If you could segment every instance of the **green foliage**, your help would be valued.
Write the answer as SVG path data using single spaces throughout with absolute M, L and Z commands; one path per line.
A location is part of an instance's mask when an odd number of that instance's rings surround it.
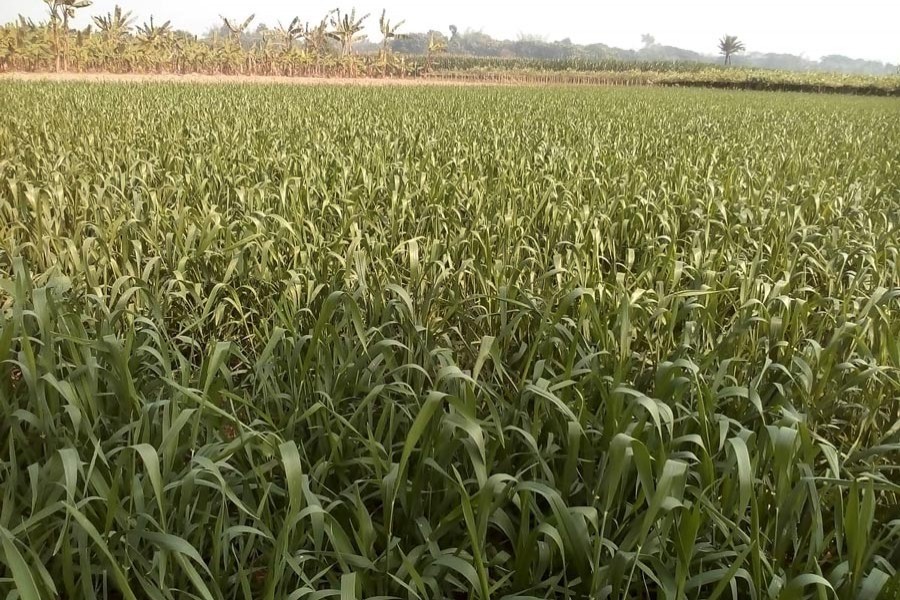
M 589 61 L 585 60 L 544 60 L 494 59 L 447 55 L 432 57 L 433 69 L 443 78 L 471 81 L 530 82 L 557 84 L 626 85 L 649 85 L 691 87 L 714 87 L 736 89 L 857 94 L 861 95 L 900 96 L 900 77 L 893 76 L 878 77 L 815 72 L 802 73 L 779 70 L 717 67 L 700 63 L 655 61 L 637 62 L 618 60 Z M 409 64 L 415 69 L 424 69 L 425 58 L 409 56 Z
M 735 36 L 731 35 L 727 35 L 720 39 L 718 46 L 720 54 L 724 57 L 724 63 L 727 67 L 731 63 L 732 56 L 745 51 L 745 45 Z
M 380 44 L 365 42 L 362 30 L 368 15 L 331 11 L 317 25 L 303 24 L 298 16 L 272 30 L 261 23 L 253 33 L 249 30 L 255 14 L 242 21 L 221 17 L 222 25 L 203 38 L 173 30 L 169 21 L 157 26 L 152 19 L 133 30 L 133 15 L 117 6 L 110 14 L 93 17 L 97 30 L 72 31 L 56 28 L 56 19 L 44 25 L 26 21 L 0 26 L 0 71 L 32 71 L 67 70 L 82 72 L 211 74 L 280 76 L 401 77 L 436 76 L 443 79 L 481 82 L 616 85 L 665 85 L 846 93 L 900 96 L 900 78 L 892 75 L 845 75 L 804 68 L 805 72 L 785 70 L 743 68 L 727 69 L 707 64 L 699 55 L 686 58 L 652 54 L 624 55 L 603 51 L 598 54 L 557 53 L 548 58 L 524 58 L 521 52 L 499 48 L 497 41 L 479 33 L 456 34 L 449 39 L 438 31 L 415 34 L 399 33 L 405 22 L 392 23 L 383 12 L 379 20 Z M 484 38 L 490 42 L 486 48 L 461 43 Z M 838 60 L 836 70 L 846 70 L 853 67 Z M 510 42 L 517 47 L 538 42 Z M 741 43 L 729 36 L 729 46 Z M 654 51 L 660 47 L 652 44 L 646 50 Z M 368 51 L 356 52 L 367 44 Z
M 687 90 L 639 90 L 38 84 L 0 84 L 0 488 L 0 596 L 31 598 L 878 598 L 897 588 L 900 445 L 900 107 L 895 101 Z

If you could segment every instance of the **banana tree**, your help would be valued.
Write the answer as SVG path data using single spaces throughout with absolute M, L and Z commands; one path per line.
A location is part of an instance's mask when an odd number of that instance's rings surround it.
M 391 42 L 396 39 L 404 38 L 403 34 L 398 33 L 398 30 L 405 24 L 405 20 L 401 20 L 399 23 L 393 24 L 386 17 L 386 10 L 383 10 L 382 14 L 379 20 L 379 26 L 382 37 L 382 46 L 379 58 L 379 62 L 382 70 L 382 76 L 387 76 L 387 72 L 391 62 Z
M 277 33 L 272 30 L 267 30 L 262 32 L 260 39 L 253 43 L 251 48 L 246 51 L 248 73 L 256 75 L 272 75 L 274 67 L 275 59 L 280 52 Z
M 238 72 L 243 73 L 245 68 L 249 66 L 252 59 L 249 54 L 245 57 L 241 44 L 241 40 L 250 25 L 257 16 L 253 13 L 241 23 L 227 19 L 223 16 L 219 15 L 228 30 L 230 34 L 231 47 L 223 49 L 221 54 L 228 69 L 232 71 L 234 63 L 238 65 Z
M 123 11 L 121 6 L 115 5 L 113 12 L 109 13 L 105 16 L 94 16 L 93 20 L 102 36 L 109 40 L 120 40 L 130 33 L 134 18 L 131 11 Z
M 243 74 L 247 61 L 247 57 L 240 46 L 233 43 L 229 43 L 216 47 L 214 55 L 218 67 L 218 71 L 227 74 Z
M 252 14 L 242 22 L 232 21 L 220 15 L 225 27 L 229 30 L 230 34 L 231 47 L 225 49 L 220 53 L 229 69 L 233 69 L 233 64 L 239 64 L 239 72 L 243 74 L 245 66 L 249 68 L 252 57 L 248 54 L 244 56 L 241 43 L 243 35 L 251 23 L 255 18 L 255 14 Z
M 92 5 L 92 0 L 42 0 L 48 7 L 50 15 L 50 25 L 52 30 L 56 55 L 56 71 L 68 69 L 66 55 L 68 48 L 69 20 L 75 16 L 75 11 Z
M 7 70 L 14 54 L 14 46 L 16 34 L 12 26 L 2 26 L 0 29 L 0 71 L 4 71 Z
M 214 55 L 212 47 L 193 36 L 194 37 L 177 37 L 175 41 L 174 54 L 176 58 L 176 70 L 181 73 L 209 71 L 214 67 Z
M 150 20 L 137 28 L 137 35 L 139 43 L 144 50 L 148 60 L 152 63 L 155 69 L 159 70 L 167 57 L 162 55 L 171 48 L 172 36 L 172 32 L 171 21 L 167 21 L 160 25 L 155 24 L 152 14 Z
M 51 27 L 35 23 L 30 19 L 20 16 L 14 28 L 14 40 L 11 47 L 11 59 L 27 70 L 36 70 L 52 63 L 56 53 L 56 49 L 54 33 Z
M 293 48 L 294 42 L 301 40 L 307 35 L 307 26 L 303 25 L 299 17 L 295 17 L 287 26 L 283 26 L 279 20 L 278 27 L 274 30 L 285 53 L 289 53 Z
M 87 70 L 98 67 L 98 58 L 103 55 L 103 42 L 99 35 L 94 34 L 93 29 L 91 25 L 87 25 L 85 28 L 77 31 L 75 37 L 75 42 L 74 47 L 71 47 L 69 53 L 69 66 L 81 71 Z
M 93 16 L 93 21 L 97 27 L 104 45 L 104 62 L 107 67 L 111 64 L 120 60 L 123 56 L 124 44 L 131 31 L 134 20 L 132 12 L 123 10 L 121 6 L 115 5 L 113 11 L 104 16 Z
M 225 17 L 220 15 L 221 18 L 225 26 L 230 32 L 230 39 L 240 47 L 242 37 L 245 32 L 251 23 L 255 18 L 255 14 L 251 14 L 248 18 L 243 21 L 243 23 L 239 23 L 236 21 L 232 21 Z
M 336 9 L 331 15 L 330 22 L 333 30 L 327 33 L 329 37 L 339 42 L 341 46 L 341 56 L 345 57 L 352 54 L 352 46 L 355 39 L 363 29 L 365 20 L 370 16 L 368 13 L 357 18 L 355 7 L 350 13 L 341 13 L 340 9 Z
M 55 71 L 61 71 L 62 47 L 60 39 L 60 15 L 59 0 L 44 0 L 48 7 L 49 13 L 49 27 L 51 31 L 56 62 Z
M 318 25 L 312 28 L 308 26 L 305 38 L 307 50 L 314 56 L 314 71 L 316 75 L 320 75 L 324 60 L 329 52 L 329 44 L 330 36 L 328 30 L 328 20 L 331 12 L 322 19 Z

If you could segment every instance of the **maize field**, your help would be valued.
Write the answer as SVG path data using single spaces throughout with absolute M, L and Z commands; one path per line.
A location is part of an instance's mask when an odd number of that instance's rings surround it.
M 891 599 L 900 593 L 900 105 L 891 99 L 678 89 L 531 87 L 377 87 L 0 82 L 0 596 L 9 599 L 530 599 Z

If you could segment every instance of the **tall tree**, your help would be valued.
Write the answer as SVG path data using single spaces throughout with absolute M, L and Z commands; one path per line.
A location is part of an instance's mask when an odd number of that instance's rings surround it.
M 642 34 L 641 39 L 644 48 L 648 48 L 655 45 L 656 41 L 654 36 L 648 33 L 646 34 Z
M 733 55 L 745 51 L 745 46 L 736 36 L 730 35 L 725 35 L 719 42 L 719 48 L 720 54 L 724 56 L 724 64 L 727 65 L 731 64 Z
M 338 41 L 341 45 L 341 56 L 349 56 L 352 52 L 352 45 L 356 37 L 363 29 L 364 21 L 371 15 L 367 14 L 357 17 L 355 8 L 349 13 L 341 13 L 340 9 L 336 9 L 331 15 L 330 21 L 331 25 L 334 29 L 328 33 L 329 37 Z
M 451 35 L 448 42 L 448 49 L 454 53 L 462 53 L 462 42 L 463 40 L 458 28 L 455 24 L 451 24 L 449 28 Z

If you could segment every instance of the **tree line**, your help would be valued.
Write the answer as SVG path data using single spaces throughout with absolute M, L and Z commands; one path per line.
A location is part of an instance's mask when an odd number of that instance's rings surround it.
M 108 14 L 92 16 L 90 25 L 80 29 L 70 26 L 74 16 L 90 6 L 91 0 L 42 0 L 47 8 L 47 20 L 36 22 L 21 16 L 16 22 L 0 27 L 0 70 L 27 70 L 196 73 L 327 76 L 424 76 L 438 68 L 452 69 L 472 64 L 471 58 L 484 59 L 484 68 L 503 68 L 603 70 L 693 70 L 711 59 L 706 55 L 658 44 L 651 34 L 642 35 L 643 48 L 632 52 L 599 44 L 577 45 L 568 40 L 549 42 L 534 36 L 522 36 L 517 40 L 497 40 L 479 31 L 463 31 L 451 24 L 447 31 L 405 32 L 405 22 L 392 20 L 384 10 L 378 19 L 379 40 L 370 40 L 363 30 L 373 15 L 336 9 L 311 22 L 293 16 L 273 27 L 257 22 L 254 14 L 237 18 L 220 15 L 218 24 L 201 36 L 174 28 L 170 21 L 137 23 L 133 13 L 117 6 Z M 777 63 L 758 65 L 740 57 L 746 46 L 734 35 L 725 35 L 718 44 L 721 65 L 778 67 Z M 859 66 L 846 59 L 837 70 L 852 70 Z M 792 62 L 787 70 L 810 70 Z
M 375 52 L 356 52 L 353 45 L 364 38 L 362 31 L 370 15 L 336 9 L 314 22 L 306 22 L 295 16 L 274 28 L 262 26 L 252 29 L 255 15 L 235 19 L 220 15 L 221 25 L 202 37 L 173 27 L 170 21 L 158 22 L 152 16 L 148 22 L 138 24 L 132 12 L 117 5 L 108 14 L 93 16 L 90 25 L 79 30 L 70 25 L 77 12 L 90 6 L 90 0 L 43 0 L 48 10 L 48 20 L 39 22 L 20 16 L 16 22 L 0 27 L 0 68 L 7 70 L 25 70 L 206 73 L 219 74 L 386 76 L 419 75 L 432 69 L 434 57 L 447 51 L 446 43 L 436 37 L 428 40 L 423 60 L 411 60 L 394 49 L 395 42 L 406 37 L 399 31 L 404 21 L 393 22 L 384 11 L 378 20 L 382 41 Z

